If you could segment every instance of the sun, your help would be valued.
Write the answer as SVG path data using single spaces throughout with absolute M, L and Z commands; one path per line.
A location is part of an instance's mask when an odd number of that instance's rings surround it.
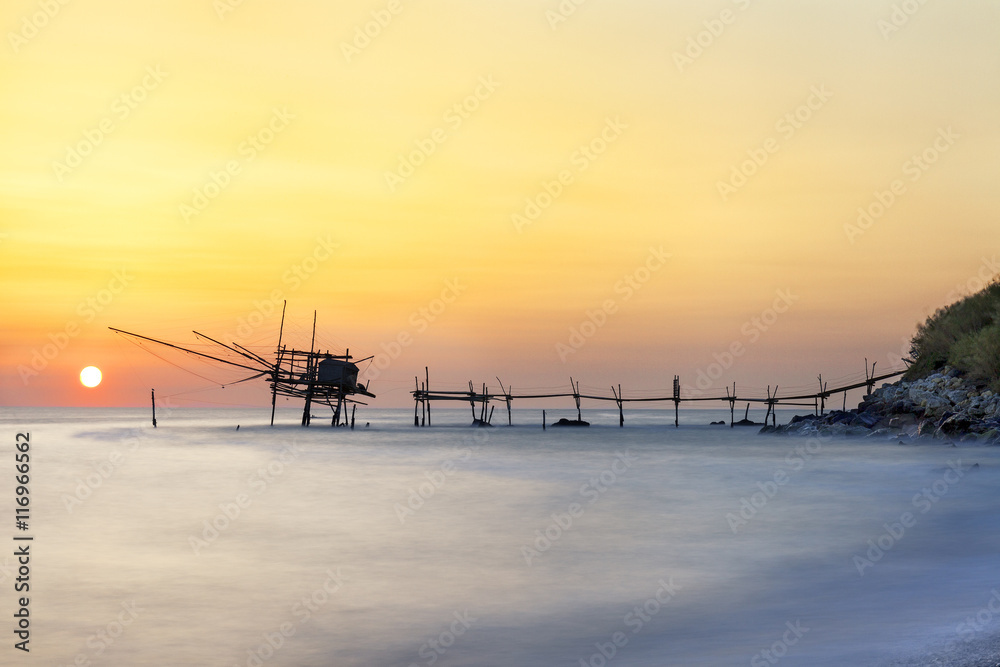
M 85 387 L 92 388 L 98 386 L 102 380 L 102 374 L 99 368 L 93 366 L 89 366 L 80 371 L 80 381 Z

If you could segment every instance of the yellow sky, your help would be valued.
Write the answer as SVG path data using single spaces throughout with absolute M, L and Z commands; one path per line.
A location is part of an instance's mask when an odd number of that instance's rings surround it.
M 182 389 L 206 383 L 122 342 L 107 325 L 189 343 L 189 329 L 228 335 L 256 311 L 272 312 L 241 343 L 264 345 L 276 337 L 278 319 L 266 303 L 287 298 L 294 329 L 304 335 L 317 308 L 323 339 L 363 356 L 383 352 L 401 333 L 413 338 L 372 385 L 384 406 L 403 405 L 414 374 L 428 364 L 441 383 L 502 379 L 524 387 L 562 384 L 570 374 L 594 386 L 668 387 L 675 372 L 688 384 L 736 342 L 745 348 L 717 383 L 798 385 L 861 371 L 865 355 L 888 368 L 918 320 L 997 268 L 1000 81 L 1000 8 L 989 3 L 718 1 L 459 2 L 455 0 L 339 3 L 212 0 L 164 2 L 9 0 L 0 11 L 5 43 L 0 51 L 0 270 L 2 317 L 0 404 L 139 404 L 149 384 Z M 75 375 L 89 363 L 105 369 L 104 385 L 82 390 Z M 590 320 L 602 321 L 578 346 L 571 331 Z M 878 215 L 859 226 L 859 206 Z M 781 291 L 794 297 L 772 313 Z

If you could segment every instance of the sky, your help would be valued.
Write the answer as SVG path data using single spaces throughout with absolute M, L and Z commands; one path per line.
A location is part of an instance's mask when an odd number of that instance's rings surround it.
M 988 1 L 592 0 L 482 2 L 447 0 L 353 2 L 212 0 L 162 2 L 9 0 L 0 8 L 0 143 L 0 405 L 145 406 L 150 387 L 188 406 L 265 405 L 270 397 L 264 382 L 217 389 L 240 375 L 181 355 L 151 355 L 107 327 L 199 346 L 192 329 L 272 355 L 286 300 L 284 342 L 308 348 L 314 310 L 320 347 L 375 359 L 362 365 L 378 407 L 409 406 L 413 377 L 428 367 L 433 388 L 503 380 L 515 388 L 568 387 L 570 375 L 597 392 L 618 383 L 631 393 L 668 392 L 675 374 L 687 391 L 815 386 L 818 373 L 830 380 L 863 376 L 866 357 L 884 370 L 899 367 L 918 321 L 997 274 L 1000 81 L 1000 6 Z M 105 381 L 91 390 L 77 376 L 88 364 L 102 368 Z

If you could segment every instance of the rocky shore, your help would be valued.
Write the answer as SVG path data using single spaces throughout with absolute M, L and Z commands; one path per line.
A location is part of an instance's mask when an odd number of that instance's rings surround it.
M 952 369 L 946 368 L 920 380 L 885 384 L 864 399 L 857 409 L 846 411 L 833 411 L 821 416 L 813 415 L 795 416 L 788 424 L 761 428 L 760 433 L 808 435 L 869 437 L 906 443 L 918 440 L 938 441 L 943 443 L 1000 444 L 1000 395 L 987 389 L 981 389 Z

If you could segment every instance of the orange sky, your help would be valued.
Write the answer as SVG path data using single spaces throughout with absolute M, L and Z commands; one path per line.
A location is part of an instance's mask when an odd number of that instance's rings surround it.
M 191 344 L 191 328 L 266 350 L 276 341 L 280 300 L 288 299 L 291 336 L 306 347 L 314 308 L 324 344 L 363 356 L 393 351 L 391 340 L 410 340 L 374 379 L 378 407 L 406 405 L 413 375 L 430 365 L 433 383 L 502 380 L 524 388 L 567 384 L 571 374 L 585 385 L 668 389 L 675 373 L 689 386 L 734 346 L 741 348 L 716 383 L 811 385 L 818 372 L 829 378 L 861 373 L 865 356 L 892 366 L 918 320 L 997 272 L 998 204 L 995 185 L 1000 161 L 1000 56 L 996 48 L 1000 7 L 980 2 L 925 3 L 722 0 L 714 2 L 589 1 L 563 16 L 560 2 L 377 1 L 364 3 L 95 0 L 86 4 L 9 0 L 0 11 L 5 37 L 0 70 L 0 271 L 2 310 L 0 405 L 143 405 L 151 385 L 166 393 L 201 389 L 234 376 L 177 357 L 163 362 L 110 333 L 108 325 Z M 265 404 L 263 382 L 257 388 L 200 392 L 188 404 Z M 76 374 L 91 363 L 105 371 L 101 387 L 83 389 Z M 268 312 L 249 333 L 238 324 Z

